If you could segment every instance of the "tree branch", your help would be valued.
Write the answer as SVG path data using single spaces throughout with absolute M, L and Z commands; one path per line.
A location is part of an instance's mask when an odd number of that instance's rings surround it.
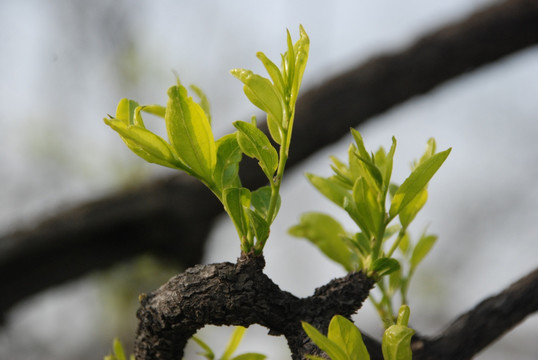
M 418 360 L 440 360 L 459 359 L 463 360 L 470 359 L 510 330 L 531 314 L 538 311 L 538 268 L 511 285 L 499 294 L 485 299 L 468 312 L 463 314 L 454 321 L 440 334 L 434 338 L 414 343 L 416 358 Z
M 208 228 L 214 219 L 223 209 L 210 194 L 198 184 L 183 176 L 174 176 L 137 189 L 108 197 L 59 213 L 34 227 L 0 237 L 0 280 L 9 291 L 0 296 L 0 318 L 15 303 L 34 293 L 147 251 L 157 253 L 180 262 L 186 267 L 199 262 Z M 357 126 L 372 117 L 414 96 L 424 93 L 450 79 L 524 48 L 538 43 L 538 2 L 530 0 L 511 0 L 478 12 L 466 19 L 428 34 L 404 51 L 376 57 L 304 94 L 298 101 L 293 144 L 287 166 L 293 166 L 321 148 L 337 140 L 347 133 L 350 126 Z M 241 177 L 247 187 L 256 187 L 264 184 L 265 178 L 253 163 L 242 168 Z
M 303 359 L 305 354 L 319 354 L 319 350 L 308 338 L 302 329 L 300 321 L 306 321 L 321 329 L 327 329 L 330 319 L 337 314 L 349 317 L 359 309 L 374 284 L 373 280 L 368 278 L 362 273 L 352 273 L 343 278 L 333 280 L 326 285 L 316 290 L 313 296 L 301 299 L 281 289 L 262 272 L 265 263 L 262 256 L 242 256 L 236 264 L 226 263 L 196 266 L 173 278 L 152 294 L 141 296 L 141 306 L 137 314 L 139 321 L 135 346 L 136 359 L 181 359 L 188 339 L 199 329 L 206 325 L 239 325 L 247 327 L 253 324 L 258 324 L 268 328 L 271 335 L 282 335 L 286 338 L 294 360 Z

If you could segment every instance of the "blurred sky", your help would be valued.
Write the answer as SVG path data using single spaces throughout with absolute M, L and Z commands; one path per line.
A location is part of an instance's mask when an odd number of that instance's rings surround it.
M 242 67 L 263 72 L 254 54 L 261 50 L 275 60 L 284 49 L 286 27 L 296 40 L 300 23 L 304 25 L 311 39 L 311 52 L 303 87 L 314 86 L 379 52 L 403 48 L 419 35 L 493 2 L 461 0 L 440 3 L 425 0 L 391 1 L 280 1 L 193 2 L 164 0 L 159 2 L 133 1 L 4 0 L 0 2 L 0 142 L 4 149 L 0 156 L 0 229 L 4 232 L 78 203 L 170 172 L 136 158 L 101 120 L 108 113 L 113 113 L 118 100 L 126 96 L 145 104 L 166 102 L 166 89 L 173 83 L 175 70 L 186 84 L 195 83 L 209 95 L 217 137 L 230 130 L 232 121 L 258 113 L 243 96 L 240 83 L 228 73 L 231 68 Z M 411 292 L 412 323 L 420 333 L 430 334 L 440 330 L 449 320 L 536 267 L 538 225 L 536 221 L 538 129 L 538 47 L 533 47 L 449 82 L 426 95 L 417 97 L 359 127 L 369 148 L 388 147 L 393 134 L 398 140 L 394 176 L 400 182 L 406 177 L 411 160 L 421 155 L 428 137 L 435 136 L 439 149 L 453 147 L 452 153 L 430 185 L 430 198 L 412 230 L 417 237 L 425 227 L 440 236 L 437 245 L 417 273 Z M 68 359 L 90 352 L 88 358 L 101 358 L 81 336 L 101 336 L 93 313 L 99 310 L 94 278 L 55 289 L 16 309 L 0 336 L 0 358 L 34 358 Z M 344 273 L 305 241 L 289 237 L 286 232 L 304 211 L 319 210 L 335 214 L 352 230 L 352 223 L 308 184 L 302 175 L 306 171 L 328 176 L 330 153 L 344 159 L 350 140 L 348 136 L 288 173 L 283 188 L 283 204 L 266 248 L 267 272 L 281 287 L 303 297 L 311 294 L 314 288 Z M 538 347 L 535 341 L 538 325 L 536 314 L 478 358 L 483 359 L 535 359 Z M 233 227 L 224 217 L 213 231 L 207 262 L 233 261 L 239 250 Z M 282 341 L 257 337 L 264 329 L 251 330 L 245 349 L 261 351 L 275 359 L 283 357 L 281 348 L 273 345 Z M 375 335 L 381 330 L 371 308 L 367 305 L 357 318 L 360 326 Z M 51 344 L 61 338 L 66 342 L 51 348 Z

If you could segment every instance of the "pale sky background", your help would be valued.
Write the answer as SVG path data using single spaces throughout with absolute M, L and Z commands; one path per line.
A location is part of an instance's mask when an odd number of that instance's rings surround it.
M 195 83 L 207 93 L 211 102 L 216 136 L 230 131 L 232 121 L 258 113 L 242 94 L 240 83 L 227 73 L 231 68 L 242 67 L 263 72 L 254 54 L 261 50 L 275 60 L 285 49 L 285 28 L 297 39 L 299 23 L 304 25 L 311 39 L 311 51 L 303 89 L 314 86 L 379 52 L 403 48 L 419 35 L 494 1 L 336 1 L 329 5 L 326 1 L 203 1 L 72 1 L 4 0 L 0 4 L 0 143 L 4 149 L 0 156 L 0 233 L 32 223 L 37 219 L 80 202 L 169 173 L 134 156 L 101 120 L 108 113 L 113 113 L 119 98 L 130 97 L 144 104 L 166 102 L 166 89 L 175 81 L 171 71 L 176 70 L 185 84 Z M 537 204 L 538 146 L 538 47 L 533 47 L 449 82 L 426 95 L 415 98 L 359 127 L 370 150 L 389 145 L 393 134 L 398 140 L 394 173 L 395 180 L 404 180 L 411 160 L 421 155 L 428 137 L 435 136 L 439 149 L 454 148 L 451 154 L 430 185 L 428 204 L 417 219 L 413 232 L 417 237 L 426 226 L 440 239 L 418 272 L 410 291 L 411 323 L 422 334 L 434 334 L 461 312 L 468 310 L 483 298 L 496 293 L 537 266 L 538 240 Z M 118 331 L 115 327 L 103 329 L 101 276 L 92 276 L 34 297 L 15 309 L 0 333 L 0 358 L 27 359 L 101 359 L 105 352 L 95 344 L 109 344 Z M 286 174 L 282 207 L 266 249 L 267 274 L 284 289 L 305 297 L 332 278 L 344 273 L 306 241 L 292 238 L 286 233 L 303 212 L 314 210 L 330 212 L 352 229 L 352 223 L 308 184 L 302 173 L 330 174 L 328 155 L 335 154 L 343 160 L 350 141 L 349 135 Z M 476 359 L 536 359 L 538 322 L 536 314 Z M 240 250 L 232 225 L 223 217 L 213 231 L 205 262 L 234 261 Z M 262 328 L 251 329 L 240 351 L 260 351 L 275 359 L 286 358 L 282 340 L 265 336 Z M 357 324 L 369 334 L 379 336 L 380 325 L 369 304 L 357 316 Z M 227 340 L 226 330 L 211 328 L 203 332 L 217 348 Z

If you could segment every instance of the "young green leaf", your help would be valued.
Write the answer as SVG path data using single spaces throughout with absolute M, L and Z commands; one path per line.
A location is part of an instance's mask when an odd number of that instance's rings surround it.
M 327 198 L 332 201 L 339 206 L 343 208 L 344 206 L 345 199 L 351 200 L 351 195 L 348 190 L 339 183 L 333 180 L 321 177 L 308 173 L 305 175 L 312 185 Z
M 225 207 L 233 222 L 241 238 L 243 238 L 248 233 L 249 227 L 249 220 L 246 211 L 249 208 L 250 204 L 251 195 L 249 190 L 245 188 L 228 188 L 223 190 L 223 199 Z
M 242 158 L 242 152 L 237 141 L 237 136 L 234 134 L 228 134 L 219 139 L 216 143 L 217 153 L 217 160 L 213 176 L 215 182 L 218 188 L 222 190 L 228 187 L 240 187 L 240 182 L 238 174 L 239 164 Z
M 152 104 L 154 105 L 146 105 L 140 106 L 140 111 L 143 111 L 159 117 L 164 118 L 166 112 L 166 108 L 160 105 Z
M 372 161 L 361 156 L 356 152 L 353 154 L 362 162 L 360 167 L 361 171 L 361 175 L 368 183 L 370 187 L 374 187 L 379 190 L 381 188 L 383 181 L 383 177 L 380 171 L 377 167 Z
M 393 164 L 393 160 L 396 148 L 397 142 L 395 138 L 396 137 L 392 137 L 392 144 L 390 149 L 387 155 L 386 154 L 385 162 L 383 166 L 384 171 L 383 172 L 383 187 L 384 191 L 383 198 L 386 198 L 387 191 L 389 190 L 390 186 L 390 181 L 392 173 Z
M 257 353 L 246 353 L 237 356 L 231 359 L 232 360 L 263 360 L 267 358 L 265 355 Z
M 105 123 L 118 133 L 127 146 L 136 154 L 145 160 L 149 162 L 169 167 L 188 171 L 185 165 L 178 159 L 174 155 L 169 145 L 165 140 L 146 129 L 135 125 L 130 126 L 120 120 L 114 119 L 104 119 Z
M 393 218 L 414 199 L 427 184 L 449 155 L 451 148 L 430 157 L 418 166 L 417 167 L 397 190 L 392 200 L 389 212 L 391 218 Z
M 241 69 L 232 69 L 231 74 L 245 84 L 244 89 L 245 94 L 252 103 L 263 111 L 273 116 L 279 124 L 282 124 L 283 118 L 283 100 L 281 96 L 270 81 L 266 78 L 256 74 L 249 70 Z
M 362 225 L 361 230 L 367 234 L 376 235 L 379 233 L 381 226 L 383 226 L 384 215 L 380 202 L 379 204 L 377 189 L 369 185 L 363 177 L 357 179 L 353 188 L 353 199 L 359 216 L 362 220 L 361 224 L 357 225 Z
M 342 349 L 344 349 L 349 359 L 369 360 L 370 357 L 359 330 L 351 321 L 339 315 L 335 315 L 330 322 L 328 332 L 328 338 L 334 342 L 338 346 Z
M 278 154 L 275 148 L 271 144 L 268 138 L 262 131 L 252 124 L 241 121 L 236 121 L 233 125 L 238 129 L 237 138 L 241 150 L 248 156 L 257 159 L 261 168 L 269 180 L 273 181 L 273 176 L 278 166 Z
M 134 125 L 134 115 L 135 109 L 140 105 L 136 101 L 123 98 L 125 99 L 121 99 L 117 106 L 115 118 L 116 119 L 121 121 L 127 125 Z
M 209 124 L 211 124 L 210 104 L 206 95 L 200 88 L 194 85 L 190 85 L 190 89 L 192 89 L 200 99 L 199 105 L 203 110 L 208 120 Z
M 272 191 L 270 186 L 264 186 L 252 192 L 251 203 L 254 209 L 254 211 L 264 218 L 267 218 L 269 208 L 272 195 Z M 274 213 L 273 219 L 267 219 L 267 221 L 272 222 L 278 211 L 280 207 L 281 202 L 280 195 L 278 195 L 276 206 L 276 210 Z
M 257 240 L 257 247 L 261 250 L 265 244 L 265 243 L 269 236 L 270 225 L 264 218 L 254 211 L 248 208 L 248 214 L 250 221 L 250 225 L 252 226 L 254 234 Z
M 348 271 L 352 271 L 354 263 L 353 258 L 353 254 L 348 247 L 345 240 L 340 235 L 345 235 L 345 231 L 341 224 L 328 215 L 315 212 L 310 212 L 302 215 L 300 219 L 300 223 L 289 229 L 290 234 L 297 237 L 303 237 L 309 240 L 313 243 L 327 256 L 344 267 Z
M 272 81 L 276 88 L 281 94 L 285 94 L 285 85 L 279 68 L 262 52 L 258 52 L 256 55 L 260 60 L 263 64 Z
M 406 206 L 400 211 L 399 216 L 400 221 L 403 228 L 406 229 L 422 208 L 425 204 L 427 200 L 428 196 L 427 188 L 425 186 L 415 197 L 414 199 L 409 202 L 407 206 Z
M 290 99 L 290 104 L 294 107 L 302 81 L 303 76 L 306 66 L 308 58 L 310 41 L 308 36 L 305 30 L 301 24 L 300 29 L 300 36 L 299 40 L 295 43 L 294 48 L 295 60 L 293 75 L 293 80 L 291 84 Z
M 197 353 L 203 356 L 208 360 L 214 360 L 215 358 L 215 356 L 211 348 L 203 341 L 199 338 L 193 335 L 191 339 L 195 341 L 205 352 L 203 353 Z
M 210 181 L 216 162 L 216 148 L 214 139 L 208 119 L 200 105 L 194 102 L 192 98 L 187 96 L 187 90 L 181 85 L 171 87 L 168 91 L 169 98 L 166 109 L 165 120 L 169 139 L 177 154 L 181 158 L 185 164 L 191 168 L 193 172 L 206 181 Z
M 437 240 L 437 236 L 433 235 L 423 235 L 417 243 L 415 247 L 411 256 L 410 263 L 411 267 L 414 268 L 420 263 L 429 252 Z
M 400 269 L 400 265 L 398 261 L 396 259 L 383 257 L 376 260 L 374 262 L 372 266 L 372 272 L 373 272 L 379 277 L 381 277 L 389 274 Z
M 333 360 L 350 360 L 350 359 L 343 350 L 338 345 L 318 331 L 315 327 L 305 322 L 301 322 L 304 330 L 314 343 L 322 350 Z
M 221 357 L 221 360 L 230 360 L 231 357 L 236 350 L 239 345 L 244 334 L 246 330 L 246 328 L 241 326 L 237 326 L 232 334 L 223 354 Z
M 397 324 L 391 326 L 385 330 L 382 340 L 382 348 L 383 358 L 386 360 L 412 360 L 411 339 L 415 332 L 415 331 L 407 326 L 407 321 L 409 314 L 408 307 L 404 304 L 400 309 Z M 407 316 L 402 316 L 402 309 L 407 309 Z
M 126 359 L 123 347 L 119 339 L 115 338 L 113 344 L 113 349 L 117 360 L 126 360 Z

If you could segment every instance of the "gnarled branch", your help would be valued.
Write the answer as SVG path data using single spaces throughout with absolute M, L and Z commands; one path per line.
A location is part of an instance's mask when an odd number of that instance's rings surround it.
M 153 293 L 142 296 L 140 308 L 138 312 L 139 324 L 135 346 L 136 359 L 181 359 L 187 340 L 199 329 L 206 325 L 239 325 L 247 327 L 253 324 L 258 324 L 268 328 L 271 335 L 282 335 L 286 337 L 293 359 L 303 359 L 305 354 L 318 354 L 319 350 L 306 336 L 301 326 L 301 321 L 306 321 L 321 329 L 327 329 L 330 319 L 337 314 L 349 317 L 359 309 L 375 282 L 361 273 L 350 273 L 346 277 L 333 280 L 315 291 L 314 295 L 302 299 L 282 290 L 270 279 L 262 271 L 265 264 L 262 256 L 242 256 L 236 264 L 226 263 L 196 266 L 173 278 Z

